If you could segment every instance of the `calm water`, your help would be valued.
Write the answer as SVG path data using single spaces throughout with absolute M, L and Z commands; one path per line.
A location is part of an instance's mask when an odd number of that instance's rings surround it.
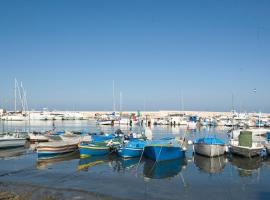
M 28 199 L 137 199 L 173 199 L 236 199 L 240 200 L 253 199 L 270 199 L 270 159 L 266 159 L 262 160 L 261 158 L 246 159 L 233 156 L 226 156 L 212 159 L 192 154 L 192 146 L 190 146 L 186 154 L 186 158 L 167 162 L 158 163 L 148 160 L 137 158 L 125 160 L 120 159 L 113 155 L 112 156 L 96 157 L 81 159 L 77 153 L 64 156 L 45 159 L 38 159 L 36 153 L 30 149 L 33 147 L 29 145 L 27 147 L 18 149 L 0 152 L 0 191 L 10 191 L 15 192 Z M 187 130 L 184 128 L 175 127 L 159 126 L 152 128 L 153 134 L 156 138 L 167 136 L 186 136 L 189 140 L 202 135 L 216 135 L 227 140 L 226 130 L 216 129 Z M 63 121 L 54 123 L 58 130 L 88 130 L 92 132 L 112 132 L 120 127 L 97 127 L 93 121 Z M 27 124 L 19 122 L 0 124 L 5 131 L 12 130 L 47 130 L 52 128 L 52 122 L 39 122 L 31 123 L 30 129 Z M 121 127 L 122 130 L 128 130 L 128 127 Z M 138 131 L 138 126 L 133 129 Z

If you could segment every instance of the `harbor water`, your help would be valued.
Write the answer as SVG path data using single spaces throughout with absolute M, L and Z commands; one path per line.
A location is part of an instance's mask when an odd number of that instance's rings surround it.
M 37 154 L 34 150 L 35 144 L 26 143 L 25 147 L 0 151 L 0 198 L 5 197 L 9 199 L 78 199 L 142 200 L 169 200 L 190 199 L 225 200 L 230 199 L 244 200 L 251 199 L 266 200 L 270 199 L 270 158 L 245 158 L 229 155 L 213 158 L 209 158 L 193 154 L 192 145 L 188 147 L 185 158 L 158 163 L 143 158 L 121 159 L 115 155 L 81 158 L 77 152 L 57 157 L 50 157 L 38 159 Z M 119 128 L 125 132 L 131 128 L 124 126 L 97 126 L 95 121 L 87 120 L 80 121 L 34 121 L 30 123 L 26 122 L 0 122 L 3 131 L 43 131 L 52 129 L 53 123 L 57 130 L 65 130 L 99 132 L 114 132 Z M 189 140 L 193 140 L 197 137 L 215 135 L 227 141 L 227 129 L 220 128 L 204 128 L 189 130 L 185 127 L 175 126 L 152 126 L 153 138 L 159 138 L 169 136 L 184 136 Z M 132 127 L 133 131 L 139 131 L 140 127 Z

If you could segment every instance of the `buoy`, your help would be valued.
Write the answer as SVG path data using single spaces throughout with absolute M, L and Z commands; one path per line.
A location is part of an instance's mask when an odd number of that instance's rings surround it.
M 188 144 L 191 145 L 193 144 L 192 140 L 188 140 Z

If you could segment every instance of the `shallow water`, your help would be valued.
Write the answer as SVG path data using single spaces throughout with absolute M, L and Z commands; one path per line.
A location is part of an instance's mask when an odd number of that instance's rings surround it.
M 229 155 L 216 158 L 207 158 L 197 155 L 193 155 L 191 146 L 190 145 L 186 154 L 186 158 L 159 163 L 144 159 L 137 158 L 125 160 L 119 159 L 115 155 L 80 159 L 78 153 L 74 153 L 58 157 L 42 159 L 38 159 L 36 153 L 28 147 L 2 151 L 0 153 L 0 191 L 6 191 L 18 193 L 22 199 L 135 199 L 206 199 L 236 199 L 240 200 L 249 199 L 270 199 L 270 159 L 263 159 L 259 158 L 247 159 Z M 190 140 L 202 135 L 215 135 L 227 140 L 226 130 L 220 129 L 210 129 L 206 128 L 198 130 L 186 130 L 185 128 L 162 126 L 152 127 L 153 136 L 157 138 L 168 136 L 185 136 Z M 55 123 L 58 130 L 87 130 L 93 132 L 113 132 L 120 127 L 97 127 L 93 121 L 61 121 Z M 30 128 L 21 122 L 4 123 L 4 130 L 47 130 L 52 128 L 52 122 L 38 122 L 32 123 Z M 128 131 L 129 127 L 121 127 L 121 129 Z M 135 132 L 140 128 L 134 127 Z

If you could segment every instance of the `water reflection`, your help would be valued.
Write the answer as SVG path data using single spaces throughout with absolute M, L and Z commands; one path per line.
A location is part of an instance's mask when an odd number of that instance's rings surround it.
M 225 166 L 226 162 L 226 158 L 225 156 L 213 157 L 211 158 L 203 156 L 196 154 L 194 156 L 194 162 L 198 169 L 204 172 L 212 174 L 213 173 L 217 173 L 222 172 Z
M 43 169 L 48 167 L 49 165 L 54 164 L 58 162 L 67 161 L 75 159 L 77 159 L 81 156 L 79 156 L 79 151 L 75 151 L 77 152 L 68 153 L 59 155 L 51 156 L 42 156 L 38 158 L 37 164 L 37 168 L 39 169 Z
M 153 179 L 159 179 L 170 178 L 175 176 L 179 174 L 183 168 L 185 168 L 187 164 L 186 158 L 180 158 L 182 159 L 177 159 L 168 161 L 160 162 L 156 162 L 152 160 L 147 159 L 144 163 L 144 167 L 143 171 L 144 177 L 150 178 Z
M 234 155 L 233 154 L 230 158 L 231 163 L 232 165 L 237 167 L 239 176 L 243 177 L 244 176 L 251 176 L 253 171 L 259 169 L 261 167 L 262 163 L 262 158 L 260 157 L 247 158 Z
M 19 156 L 20 156 L 26 153 L 27 149 L 24 147 L 16 147 L 18 148 L 2 149 L 0 151 L 0 158 L 12 157 Z
M 111 161 L 111 166 L 113 170 L 114 171 L 119 173 L 120 172 L 126 173 L 125 172 L 127 171 L 133 173 L 137 173 L 137 171 L 139 164 L 142 164 L 142 162 L 140 158 L 138 157 L 134 158 L 125 158 L 127 159 L 119 158 L 115 158 L 112 160 Z
M 80 157 L 79 163 L 77 167 L 77 170 L 81 170 L 88 171 L 90 167 L 100 164 L 105 163 L 110 161 L 110 158 L 107 156 L 91 156 L 93 157 L 81 158 Z

